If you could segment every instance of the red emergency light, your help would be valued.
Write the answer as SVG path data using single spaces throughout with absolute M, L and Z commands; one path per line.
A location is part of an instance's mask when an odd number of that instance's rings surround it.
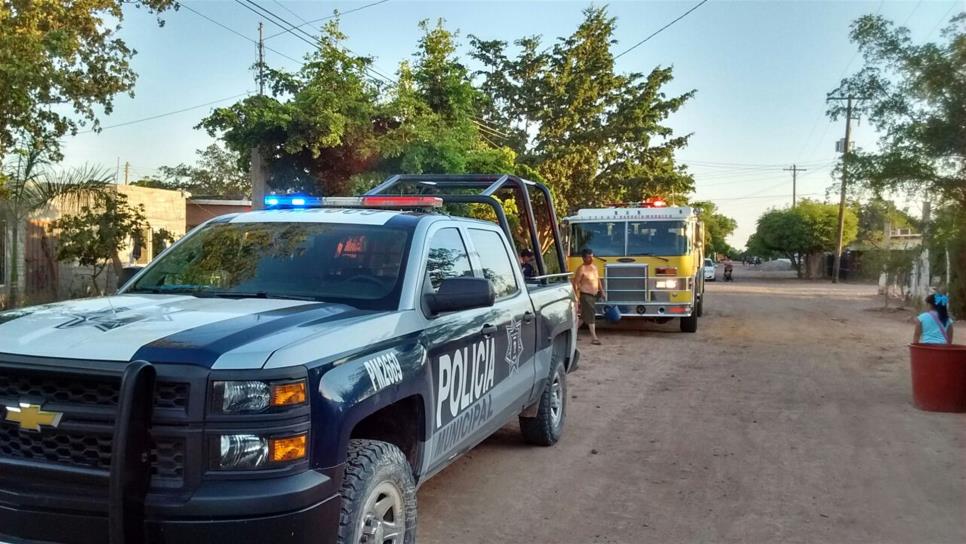
M 665 208 L 669 206 L 666 201 L 659 197 L 647 197 L 642 203 L 642 207 L 647 208 Z

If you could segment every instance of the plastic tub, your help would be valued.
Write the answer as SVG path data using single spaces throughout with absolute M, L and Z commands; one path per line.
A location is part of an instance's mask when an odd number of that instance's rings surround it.
M 966 412 L 966 346 L 955 344 L 950 345 L 932 344 L 910 344 L 913 396 L 915 405 L 922 410 L 941 412 Z

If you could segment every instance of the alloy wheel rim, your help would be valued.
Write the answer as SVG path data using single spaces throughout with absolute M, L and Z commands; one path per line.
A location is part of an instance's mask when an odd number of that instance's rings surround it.
M 406 528 L 403 495 L 399 488 L 391 482 L 381 482 L 370 494 L 366 501 L 361 522 L 360 539 L 360 544 L 403 544 Z

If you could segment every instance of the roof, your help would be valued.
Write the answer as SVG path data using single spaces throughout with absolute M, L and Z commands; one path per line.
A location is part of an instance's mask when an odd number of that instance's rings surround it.
M 664 207 L 660 208 L 604 208 L 580 209 L 576 215 L 565 218 L 568 222 L 603 221 L 655 220 L 682 220 L 697 215 L 696 209 L 689 207 Z

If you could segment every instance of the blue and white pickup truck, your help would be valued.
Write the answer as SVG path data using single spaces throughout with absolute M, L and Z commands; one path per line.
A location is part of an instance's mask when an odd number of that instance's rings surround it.
M 0 314 L 0 542 L 91 543 L 173 542 L 414 543 L 417 486 L 517 416 L 525 441 L 549 447 L 561 437 L 566 415 L 566 373 L 577 365 L 574 294 L 564 274 L 563 254 L 549 193 L 540 185 L 510 176 L 395 177 L 365 197 L 332 199 L 270 195 L 265 201 L 277 208 L 220 217 L 197 228 L 137 274 L 114 296 L 19 309 Z M 538 254 L 538 277 L 523 277 L 498 196 L 515 192 L 529 218 L 525 237 L 537 248 L 541 242 L 529 193 L 539 194 L 552 237 L 549 263 Z M 500 224 L 447 215 L 441 207 L 492 205 Z

